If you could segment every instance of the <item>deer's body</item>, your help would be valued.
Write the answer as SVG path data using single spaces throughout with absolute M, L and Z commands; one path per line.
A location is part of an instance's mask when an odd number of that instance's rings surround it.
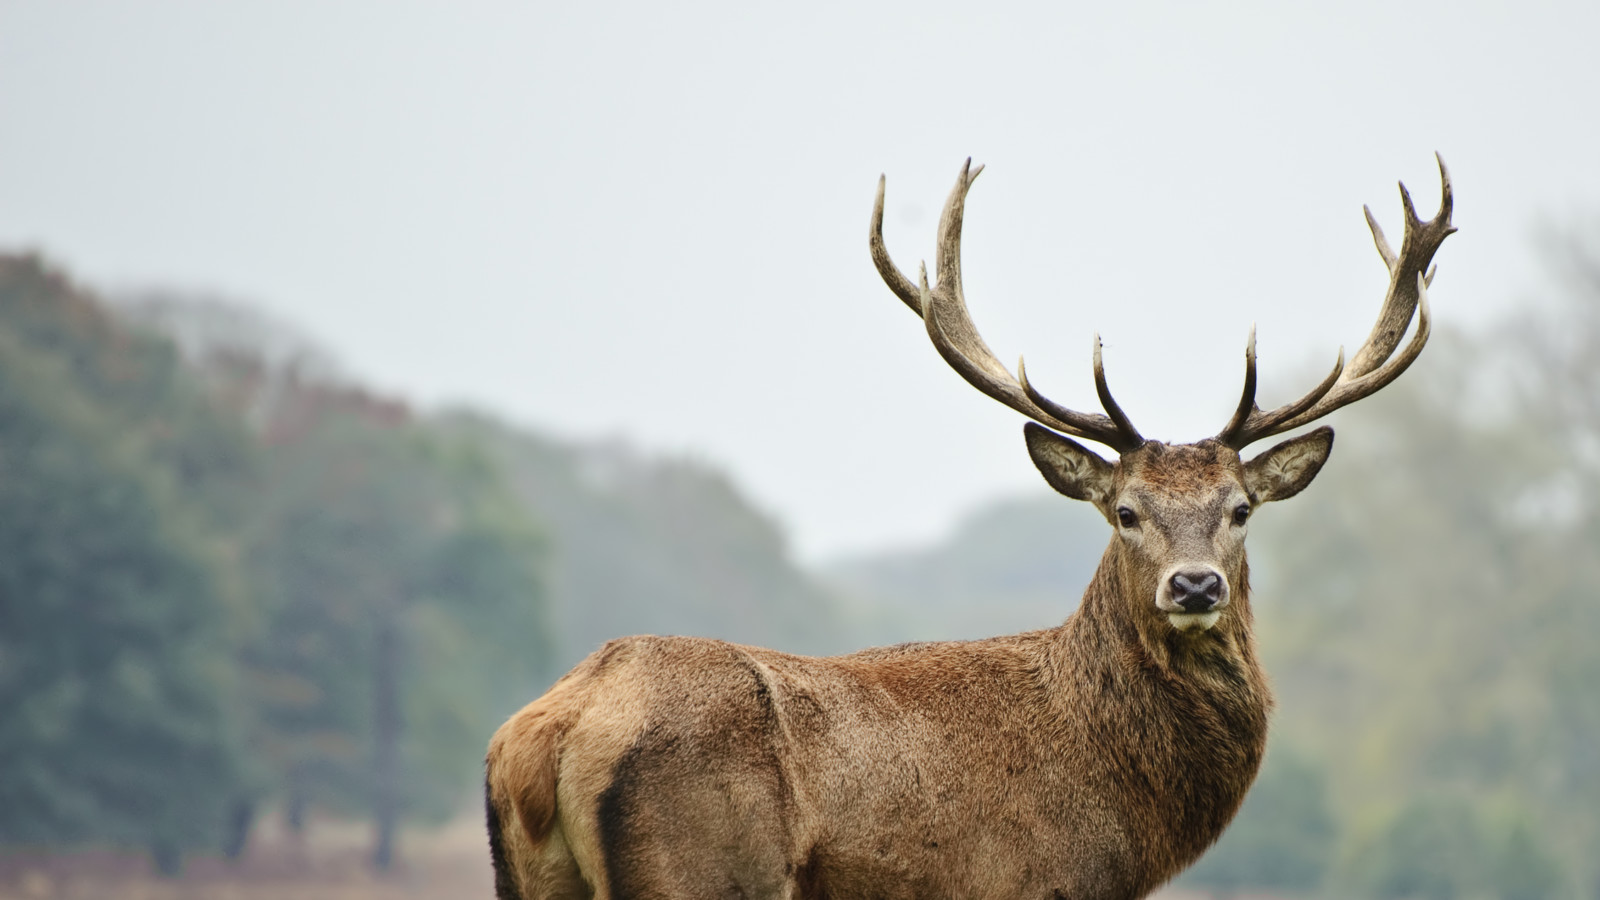
M 1095 504 L 1115 534 L 1077 610 L 1058 628 L 973 642 L 910 644 L 830 658 L 808 658 L 704 639 L 639 637 L 610 642 L 500 728 L 488 755 L 489 832 L 499 898 L 784 898 L 1001 898 L 1105 900 L 1141 897 L 1188 865 L 1216 839 L 1241 804 L 1263 756 L 1271 698 L 1254 647 L 1244 544 L 1247 519 L 1259 503 L 1291 497 L 1309 484 L 1331 451 L 1332 431 L 1321 427 L 1244 462 L 1237 451 L 1254 440 L 1302 425 L 1387 384 L 1415 358 L 1428 334 L 1423 269 L 1450 227 L 1448 179 L 1440 218 L 1423 224 L 1407 204 L 1406 241 L 1399 255 L 1373 230 L 1393 277 L 1378 329 L 1355 357 L 1302 399 L 1268 413 L 1256 408 L 1253 336 L 1240 409 L 1219 437 L 1184 446 L 1143 440 L 1109 395 L 1096 346 L 1096 383 L 1107 415 L 1077 413 L 1052 403 L 994 361 L 966 314 L 958 270 L 962 204 L 975 174 L 964 169 L 940 223 L 939 285 L 917 289 L 889 262 L 880 237 L 882 194 L 874 216 L 873 255 L 892 290 L 922 315 L 941 355 L 978 389 L 1035 419 L 1025 429 L 1030 456 L 1059 493 Z M 1121 453 L 1112 464 L 1062 434 L 1098 440 Z M 1390 360 L 1415 307 L 1422 319 L 1410 347 Z
M 1126 613 L 1110 552 L 1078 611 L 1059 628 L 974 642 L 905 645 L 821 660 L 702 639 L 647 637 L 614 640 L 503 728 L 490 757 L 497 770 L 507 747 L 545 729 L 539 744 L 566 754 L 526 762 L 557 767 L 551 835 L 534 855 L 522 821 L 501 833 L 508 864 L 530 897 L 588 897 L 587 881 L 600 897 L 709 896 L 758 898 L 1138 897 L 1175 874 L 1214 840 L 1240 803 L 1264 752 L 1269 695 L 1245 625 L 1169 635 L 1150 648 Z

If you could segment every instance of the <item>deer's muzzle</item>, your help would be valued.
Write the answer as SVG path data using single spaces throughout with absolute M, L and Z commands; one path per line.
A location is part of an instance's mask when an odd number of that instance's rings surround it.
M 1226 578 L 1215 568 L 1188 566 L 1168 571 L 1157 592 L 1156 607 L 1167 614 L 1170 623 L 1181 630 L 1193 628 L 1205 629 L 1214 625 L 1229 600 L 1229 586 Z

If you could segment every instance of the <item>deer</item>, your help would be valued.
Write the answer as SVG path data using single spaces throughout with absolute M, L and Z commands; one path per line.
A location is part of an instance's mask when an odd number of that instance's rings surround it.
M 1098 334 L 1093 342 L 1093 378 L 1103 412 L 1077 412 L 1048 399 L 1031 384 L 1021 360 L 1013 376 L 979 336 L 963 298 L 960 249 L 966 195 L 980 171 L 967 160 L 942 211 L 932 287 L 924 264 L 915 284 L 891 260 L 883 239 L 884 179 L 880 177 L 870 223 L 870 254 L 888 289 L 920 317 L 939 355 L 974 388 L 1023 415 L 1026 451 L 1048 484 L 1063 496 L 1092 503 L 1113 529 L 1109 544 L 1076 609 L 1055 628 L 981 640 L 903 644 L 820 659 L 696 637 L 640 636 L 611 640 L 496 731 L 486 757 L 487 825 L 498 900 L 685 898 L 883 898 L 1004 898 L 1102 900 L 1143 897 L 1186 867 L 1217 839 L 1239 807 L 1263 760 L 1272 697 L 1254 637 L 1244 537 L 1254 509 L 1305 490 L 1329 457 L 1334 433 L 1325 424 L 1243 460 L 1246 446 L 1309 424 L 1390 384 L 1414 362 L 1429 339 L 1431 260 L 1452 226 L 1453 186 L 1440 158 L 1441 206 L 1433 219 L 1421 221 L 1403 182 L 1404 236 L 1397 254 L 1368 208 L 1366 219 L 1390 278 L 1379 316 L 1366 342 L 1302 397 L 1272 410 L 1256 405 L 1255 327 L 1247 340 L 1243 393 L 1219 434 L 1187 445 L 1144 439 L 1108 390 Z M 1115 450 L 1110 461 L 1078 440 Z M 1417 329 L 1396 354 L 1415 316 Z

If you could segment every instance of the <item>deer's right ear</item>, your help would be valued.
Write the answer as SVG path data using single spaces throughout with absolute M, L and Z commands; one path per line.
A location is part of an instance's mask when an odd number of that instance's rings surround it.
M 1113 488 L 1113 466 L 1099 455 L 1070 439 L 1032 422 L 1024 425 L 1025 440 L 1031 458 L 1045 479 L 1056 491 L 1070 498 L 1087 501 L 1103 508 L 1109 503 Z

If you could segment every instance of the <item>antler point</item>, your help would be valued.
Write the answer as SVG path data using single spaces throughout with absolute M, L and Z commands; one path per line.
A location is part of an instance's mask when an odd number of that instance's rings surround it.
M 1403 181 L 1399 183 L 1399 189 L 1401 194 L 1408 225 L 1414 223 L 1420 225 L 1421 221 L 1417 214 L 1413 200 Z

